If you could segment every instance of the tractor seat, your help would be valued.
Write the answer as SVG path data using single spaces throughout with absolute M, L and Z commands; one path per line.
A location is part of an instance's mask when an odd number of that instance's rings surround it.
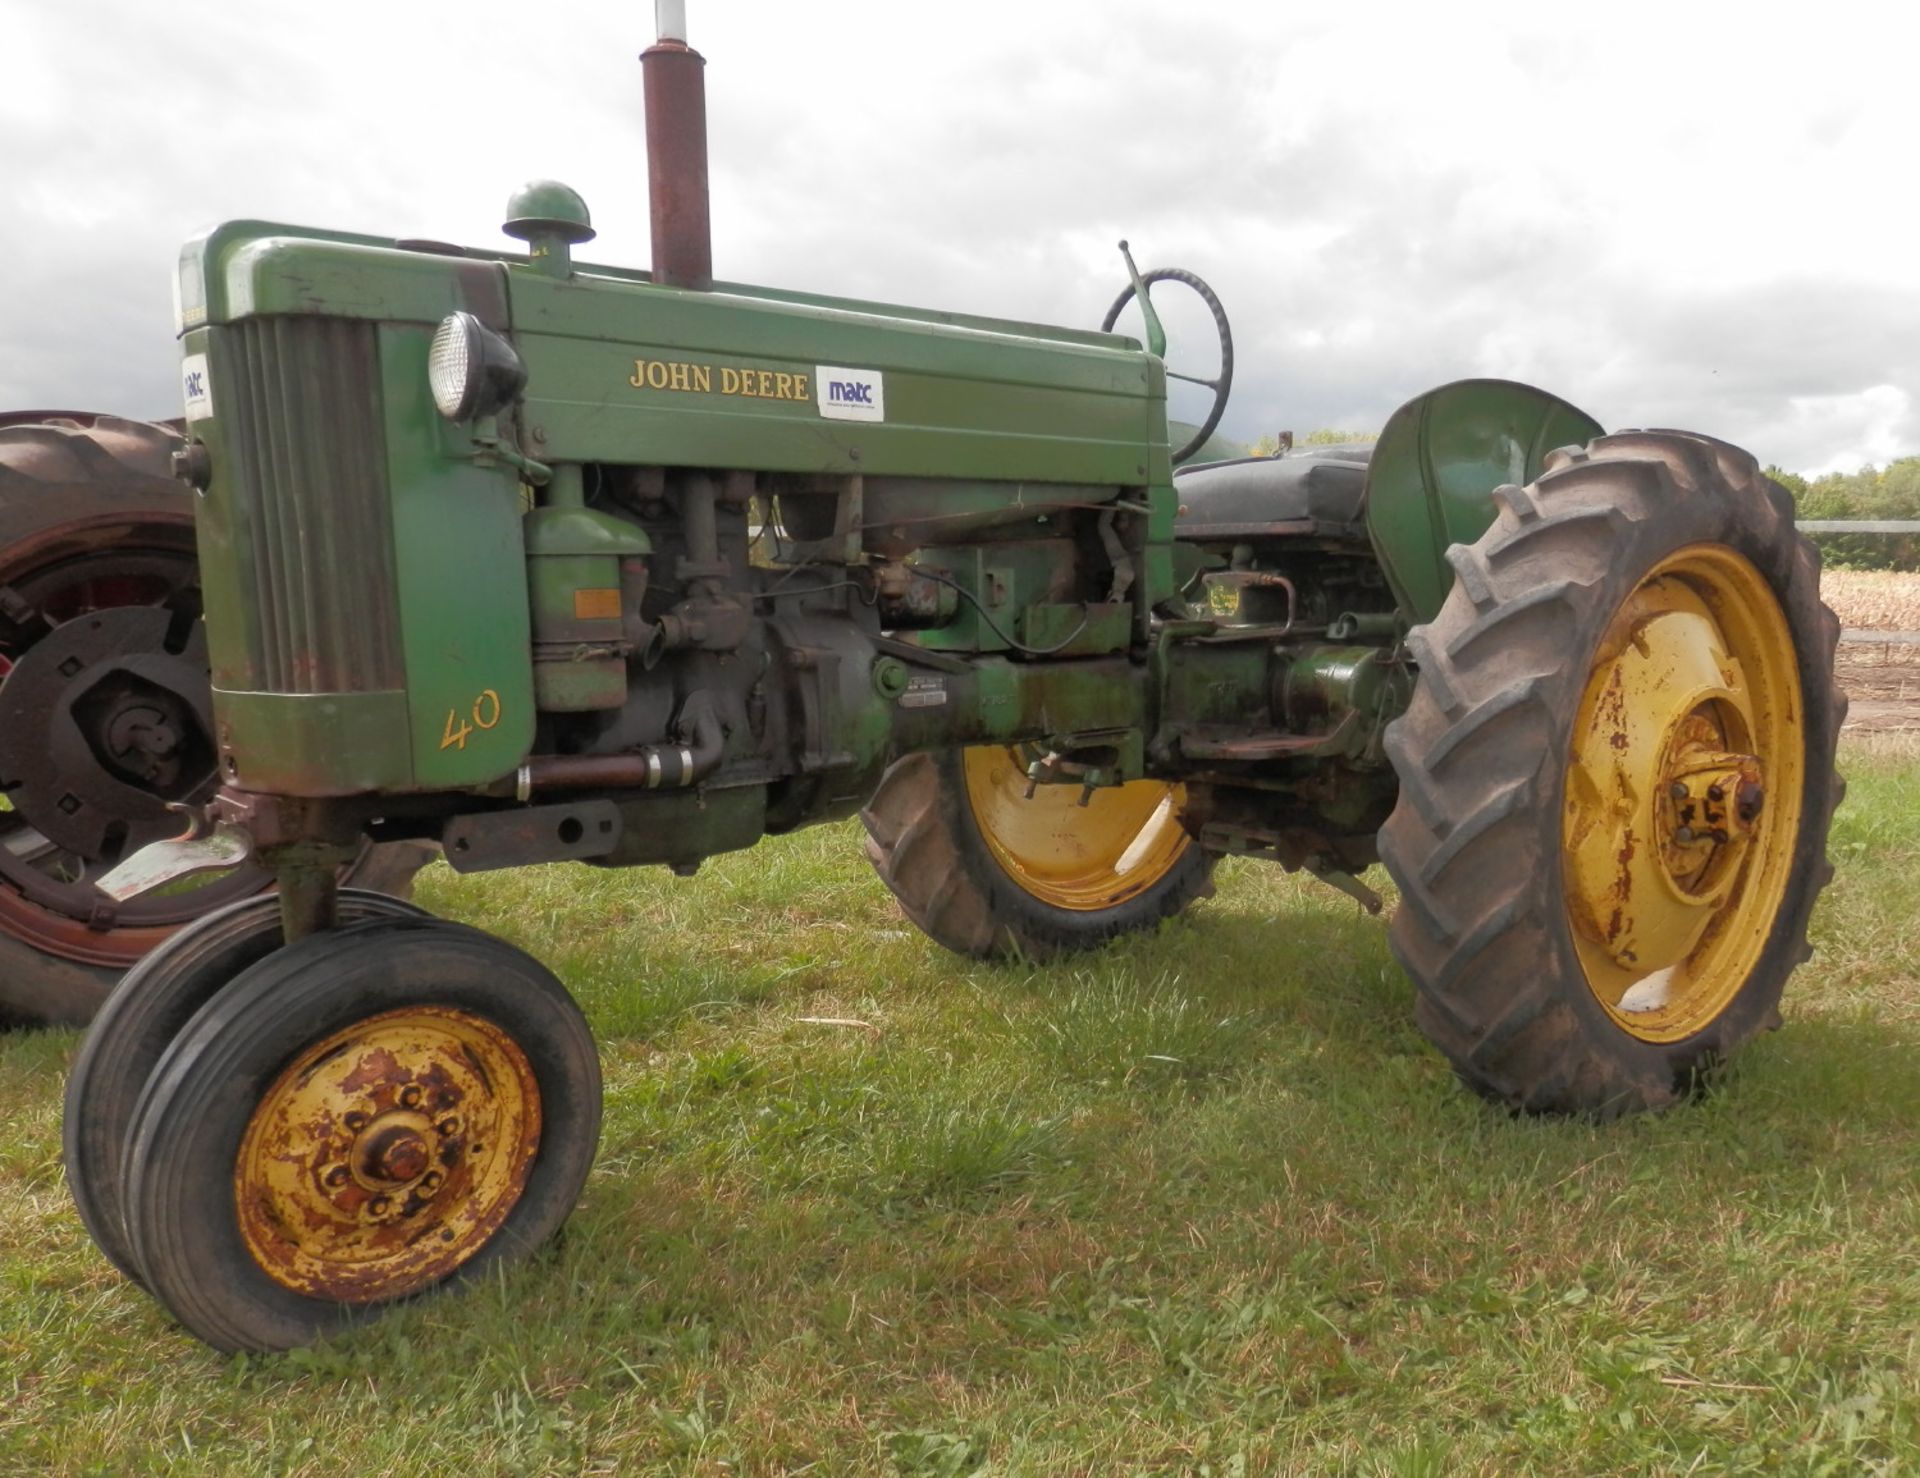
M 1286 535 L 1365 541 L 1364 510 L 1371 443 L 1348 443 L 1297 449 L 1277 458 L 1254 457 L 1186 466 L 1175 471 L 1175 485 L 1181 507 L 1175 521 L 1175 538 L 1203 542 Z

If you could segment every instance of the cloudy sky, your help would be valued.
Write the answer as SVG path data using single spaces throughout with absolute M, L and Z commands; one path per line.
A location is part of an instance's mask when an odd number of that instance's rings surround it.
M 1376 428 L 1406 396 L 1461 375 L 1503 375 L 1546 385 L 1611 425 L 1678 425 L 1721 434 L 1792 470 L 1818 472 L 1920 451 L 1920 192 L 1914 188 L 1920 12 L 1888 4 L 1452 5 L 1131 3 L 1127 0 L 1029 0 L 1025 5 L 689 0 L 691 41 L 708 56 L 716 272 L 728 278 L 1069 323 L 1096 323 L 1121 280 L 1115 240 L 1130 237 L 1144 266 L 1182 264 L 1212 281 L 1232 315 L 1240 370 L 1225 430 L 1248 439 L 1277 429 Z M 551 174 L 583 191 L 602 232 L 584 257 L 641 266 L 649 259 L 638 53 L 653 36 L 646 0 L 569 0 L 538 11 L 493 0 L 332 4 L 1 0 L 9 79 L 0 93 L 0 233 L 12 268 L 0 310 L 0 404 L 175 415 L 169 272 L 180 240 L 213 220 L 244 216 L 497 245 L 501 204 L 520 179 Z M 1168 358 L 1204 368 L 1211 352 L 1184 321 Z

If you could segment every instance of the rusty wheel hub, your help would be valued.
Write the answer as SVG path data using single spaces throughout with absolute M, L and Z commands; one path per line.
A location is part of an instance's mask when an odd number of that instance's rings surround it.
M 537 1082 L 520 1046 L 490 1021 L 446 1007 L 419 1007 L 383 1013 L 315 1042 L 272 1084 L 251 1116 L 236 1163 L 235 1188 L 242 1231 L 254 1260 L 277 1282 L 297 1292 L 341 1302 L 373 1302 L 406 1296 L 442 1280 L 486 1245 L 518 1201 L 539 1148 L 540 1110 Z
M 58 626 L 16 659 L 0 695 L 0 769 L 13 807 L 55 844 L 88 860 L 108 857 L 178 831 L 179 819 L 165 808 L 170 801 L 197 799 L 214 785 L 214 752 L 204 638 L 199 626 L 188 628 L 177 651 L 167 650 L 174 617 L 162 607 L 128 606 L 84 614 Z
M 1621 1026 L 1648 1041 L 1674 1041 L 1698 1030 L 1727 1007 L 1757 960 L 1786 887 L 1803 773 L 1798 674 L 1786 621 L 1766 581 L 1750 563 L 1721 546 L 1699 546 L 1677 553 L 1649 574 L 1619 609 L 1594 658 L 1576 727 L 1565 790 L 1565 894 L 1588 985 Z

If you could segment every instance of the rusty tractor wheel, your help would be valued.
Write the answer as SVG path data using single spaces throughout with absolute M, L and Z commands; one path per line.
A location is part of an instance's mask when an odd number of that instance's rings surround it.
M 167 803 L 203 799 L 215 786 L 209 683 L 202 630 L 190 493 L 170 475 L 170 458 L 181 437 L 167 426 L 97 416 L 0 423 L 0 1025 L 85 1023 L 126 969 L 183 923 L 268 885 L 264 871 L 247 867 L 115 906 L 90 881 L 129 851 L 181 829 Z M 365 853 L 350 875 L 361 885 L 402 892 L 432 851 L 415 843 Z
M 1083 807 L 1076 786 L 1042 785 L 1028 798 L 1022 751 L 998 745 L 910 756 L 891 765 L 864 812 L 868 857 L 909 918 L 935 941 L 957 952 L 977 957 L 1014 956 L 1039 959 L 1104 943 L 1122 934 L 1153 928 L 1211 891 L 1212 861 L 1181 825 L 1182 788 L 1148 779 L 1094 792 Z
M 215 995 L 176 1038 L 148 1080 L 127 1145 L 123 1194 L 131 1254 L 148 1287 L 191 1332 L 224 1351 L 285 1350 L 378 1314 L 384 1307 L 529 1253 L 552 1238 L 575 1204 L 594 1156 L 602 1103 L 593 1039 L 577 1007 L 551 972 L 512 946 L 469 928 L 428 919 L 383 919 L 307 937 L 256 962 Z
M 1838 622 L 1819 600 L 1817 554 L 1794 529 L 1792 502 L 1741 450 L 1678 432 L 1626 432 L 1552 455 L 1536 484 L 1497 490 L 1498 520 L 1476 544 L 1449 551 L 1457 579 L 1438 617 L 1410 638 L 1420 674 L 1411 706 L 1386 737 L 1402 789 L 1379 850 L 1402 894 L 1390 940 L 1418 989 L 1417 1020 L 1473 1088 L 1518 1108 L 1602 1116 L 1664 1107 L 1693 1088 L 1708 1068 L 1779 1019 L 1777 1007 L 1788 974 L 1811 954 L 1805 928 L 1818 891 L 1832 875 L 1824 845 L 1841 789 L 1832 764 L 1845 701 L 1832 681 Z
M 283 939 L 278 898 L 269 893 L 235 901 L 179 929 L 129 971 L 98 1011 L 68 1074 L 63 1125 L 63 1156 L 69 1188 L 82 1221 L 99 1249 L 123 1274 L 144 1285 L 126 1234 L 121 1191 L 126 1141 L 144 1087 L 170 1043 L 216 992 L 247 968 L 282 946 Z M 343 925 L 379 918 L 427 916 L 416 906 L 376 892 L 343 888 L 338 895 L 338 917 Z

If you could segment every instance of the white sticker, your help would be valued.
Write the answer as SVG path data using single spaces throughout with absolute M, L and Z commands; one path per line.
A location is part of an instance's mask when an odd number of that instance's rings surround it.
M 907 689 L 899 697 L 897 705 L 908 708 L 922 708 L 946 705 L 948 698 L 944 676 L 910 676 Z
M 206 354 L 196 354 L 185 357 L 182 363 L 182 383 L 186 420 L 191 421 L 209 419 L 214 415 Z
M 819 411 L 825 418 L 875 422 L 884 421 L 884 381 L 880 372 L 822 365 L 816 367 L 816 386 Z

